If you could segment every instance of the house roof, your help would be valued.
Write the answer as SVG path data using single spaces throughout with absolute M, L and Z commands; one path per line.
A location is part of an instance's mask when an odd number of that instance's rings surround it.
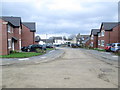
M 104 30 L 111 30 L 116 26 L 119 24 L 116 22 L 103 22 L 101 26 L 101 29 L 103 25 L 104 26 Z
M 52 37 L 56 40 L 62 40 L 62 37 Z
M 0 17 L 1 18 L 6 21 L 10 23 L 14 26 L 17 27 L 21 26 L 21 17 L 11 17 L 13 16 L 9 17 L 4 16 Z
M 22 22 L 22 24 L 29 28 L 31 32 L 36 32 L 36 27 L 35 22 Z
M 92 29 L 91 31 L 91 35 L 97 35 L 98 32 L 100 32 L 100 29 Z
M 82 42 L 85 43 L 89 41 L 90 39 L 90 37 L 87 38 L 87 39 Z

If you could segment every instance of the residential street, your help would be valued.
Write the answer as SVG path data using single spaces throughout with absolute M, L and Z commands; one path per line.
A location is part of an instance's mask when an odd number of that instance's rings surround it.
M 89 51 L 83 49 L 65 48 L 57 48 L 61 50 L 60 51 L 56 51 L 50 52 L 52 53 L 48 55 L 49 59 L 48 60 L 44 55 L 44 59 L 43 57 L 42 61 L 47 60 L 47 62 L 40 62 L 41 60 L 41 58 L 35 57 L 37 58 L 30 58 L 27 60 L 19 61 L 19 63 L 14 60 L 15 62 L 11 64 L 7 65 L 3 65 L 2 70 L 2 74 L 3 88 L 117 88 L 118 86 L 118 73 L 117 60 L 108 60 L 99 56 L 95 56 L 95 54 Z M 56 60 L 53 60 L 53 56 L 54 58 Z M 34 63 L 34 62 L 38 62 L 39 63 Z M 64 52 L 64 53 L 62 52 L 63 50 Z

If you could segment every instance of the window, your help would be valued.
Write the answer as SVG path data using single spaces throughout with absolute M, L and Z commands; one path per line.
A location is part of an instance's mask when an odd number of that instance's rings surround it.
M 98 37 L 100 37 L 100 33 L 98 33 Z
M 119 46 L 120 46 L 120 44 L 116 45 Z
M 8 23 L 7 30 L 10 34 L 11 30 L 11 27 Z
M 98 45 L 100 45 L 100 40 L 98 40 Z
M 106 31 L 102 30 L 101 32 L 101 36 L 104 36 L 104 32 Z
M 93 47 L 93 42 L 91 42 L 91 47 Z
M 21 39 L 19 39 L 19 48 L 21 51 Z
M 104 46 L 104 40 L 101 40 L 101 46 Z
M 92 41 L 94 39 L 92 34 L 91 39 Z
M 11 39 L 8 39 L 8 49 L 12 48 L 11 47 Z

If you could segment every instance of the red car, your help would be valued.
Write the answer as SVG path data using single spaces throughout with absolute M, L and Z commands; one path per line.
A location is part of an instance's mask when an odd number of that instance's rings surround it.
M 112 44 L 107 44 L 105 48 L 106 51 L 109 52 L 111 51 Z

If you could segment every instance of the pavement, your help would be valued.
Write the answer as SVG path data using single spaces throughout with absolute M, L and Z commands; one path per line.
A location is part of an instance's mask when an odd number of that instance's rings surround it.
M 55 59 L 60 57 L 64 52 L 63 50 L 57 49 L 56 50 L 52 50 L 47 52 L 46 54 L 38 56 L 35 56 L 27 58 L 4 58 L 0 59 L 0 65 L 3 66 L 12 65 L 19 64 L 20 65 L 21 64 L 22 65 L 35 64 L 43 63 L 54 60 Z
M 86 54 L 88 54 L 94 57 L 95 58 L 100 59 L 98 60 L 102 60 L 102 61 L 115 66 L 118 67 L 118 61 L 120 58 L 120 56 L 118 56 L 111 52 L 106 52 L 102 51 L 92 50 L 80 48 L 80 50 L 86 52 Z
M 48 53 L 49 58 L 48 60 L 43 56 L 39 56 L 43 59 L 36 57 L 35 58 L 28 60 L 19 60 L 19 62 L 20 63 L 11 64 L 12 65 L 3 65 L 2 68 L 2 87 L 5 88 L 117 88 L 118 86 L 118 67 L 116 67 L 115 63 L 111 64 L 107 63 L 104 61 L 105 59 L 98 56 L 99 57 L 95 57 L 95 55 L 90 53 L 89 51 L 81 49 L 67 48 L 57 48 L 62 52 L 64 53 L 60 54 L 62 55 L 58 54 L 57 50 L 50 52 L 51 54 Z M 35 63 L 37 60 L 37 62 L 41 61 L 45 61 L 47 62 L 41 63 Z M 114 60 L 109 60 L 108 58 L 109 62 L 117 62 Z M 55 58 L 53 57 L 57 55 L 59 55 L 59 57 Z M 29 64 L 28 64 L 31 60 L 33 62 Z M 22 63 L 21 64 L 20 62 L 24 62 Z

